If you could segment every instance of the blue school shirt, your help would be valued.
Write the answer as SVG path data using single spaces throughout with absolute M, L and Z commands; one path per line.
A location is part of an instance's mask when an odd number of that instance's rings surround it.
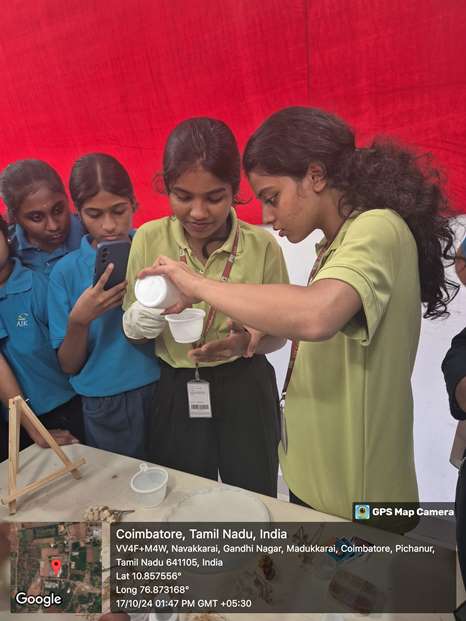
M 35 413 L 39 415 L 47 413 L 73 398 L 75 394 L 70 385 L 67 376 L 61 371 L 56 354 L 50 344 L 47 322 L 47 279 L 41 274 L 35 273 L 21 265 L 19 259 L 13 259 L 14 267 L 10 277 L 0 288 L 0 350 L 9 364 L 26 397 L 30 399 L 31 406 Z
M 142 387 L 159 379 L 160 371 L 158 360 L 154 355 L 153 342 L 142 345 L 133 345 L 125 337 L 122 327 L 123 310 L 119 308 L 109 310 L 90 323 L 88 335 L 88 357 L 81 370 L 70 378 L 70 382 L 77 393 L 84 396 L 95 397 L 110 396 Z M 53 269 L 49 277 L 48 308 L 50 324 L 50 336 L 53 347 L 58 349 L 64 340 L 67 330 L 68 316 L 83 291 L 92 285 L 95 264 L 96 250 L 91 246 L 89 234 L 82 238 L 80 248 L 64 257 Z
M 48 252 L 34 246 L 28 241 L 24 229 L 17 223 L 13 228 L 13 232 L 11 236 L 12 247 L 15 254 L 20 260 L 22 264 L 34 271 L 40 272 L 48 276 L 56 263 L 60 259 L 70 252 L 79 248 L 81 239 L 85 232 L 82 224 L 77 214 L 71 214 L 70 229 L 67 237 L 62 245 L 51 252 Z

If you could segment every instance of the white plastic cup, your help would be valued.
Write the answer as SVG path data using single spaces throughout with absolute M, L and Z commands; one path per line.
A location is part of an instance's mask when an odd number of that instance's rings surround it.
M 181 301 L 181 295 L 179 289 L 167 278 L 161 275 L 155 275 L 136 280 L 134 290 L 136 299 L 143 305 L 147 307 L 154 308 L 165 309 Z
M 188 308 L 177 314 L 171 314 L 165 315 L 166 320 L 168 321 L 170 330 L 175 341 L 179 343 L 194 343 L 198 341 L 202 335 L 205 313 L 203 309 Z
M 151 508 L 156 507 L 162 503 L 165 497 L 168 479 L 168 472 L 164 469 L 158 466 L 152 466 L 142 463 L 139 468 L 139 471 L 131 477 L 130 486 L 135 494 L 139 503 L 147 508 Z

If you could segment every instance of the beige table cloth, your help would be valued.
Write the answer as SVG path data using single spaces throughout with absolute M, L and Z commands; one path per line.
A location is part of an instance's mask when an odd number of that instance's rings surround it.
M 0 520 L 28 522 L 82 521 L 84 513 L 89 506 L 104 505 L 118 509 L 137 509 L 123 520 L 137 522 L 162 520 L 167 512 L 184 497 L 197 490 L 213 488 L 221 484 L 202 478 L 168 469 L 169 475 L 167 495 L 162 505 L 154 509 L 147 509 L 135 506 L 134 493 L 130 490 L 129 481 L 138 470 L 140 462 L 131 458 L 77 444 L 63 447 L 66 454 L 72 461 L 84 456 L 87 463 L 79 468 L 83 478 L 76 480 L 70 475 L 50 483 L 47 487 L 17 500 L 17 514 L 9 516 L 8 506 L 0 505 Z M 20 469 L 16 487 L 21 487 L 43 477 L 61 467 L 62 463 L 52 450 L 33 445 L 20 453 Z M 267 507 L 274 522 L 328 522 L 343 521 L 335 517 L 265 496 L 257 495 Z M 230 621 L 322 621 L 327 617 L 323 614 L 264 614 L 238 613 L 224 616 Z M 344 621 L 352 621 L 356 619 L 379 619 L 383 621 L 452 621 L 454 616 L 447 614 L 416 615 L 390 614 L 376 614 L 365 616 L 354 614 L 343 614 Z M 29 614 L 9 613 L 8 593 L 4 585 L 0 601 L 0 621 L 9 619 L 16 621 L 31 621 L 34 617 Z M 0 463 L 0 497 L 8 496 L 8 461 Z M 85 620 L 85 615 L 53 614 L 52 621 L 74 621 Z M 104 536 L 103 551 L 103 567 L 109 567 L 109 550 L 108 541 Z M 104 532 L 108 536 L 107 527 Z

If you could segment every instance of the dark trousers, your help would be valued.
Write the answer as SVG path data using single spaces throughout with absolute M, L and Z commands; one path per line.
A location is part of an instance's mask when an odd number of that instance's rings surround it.
M 41 423 L 48 429 L 58 429 L 67 430 L 82 443 L 85 444 L 85 437 L 81 401 L 80 396 L 76 396 L 69 401 L 38 417 Z M 2 419 L 1 424 L 1 461 L 8 458 L 8 422 Z M 21 426 L 20 435 L 20 451 L 34 443 L 33 442 L 26 431 Z
M 85 432 L 88 445 L 94 447 L 143 460 L 147 460 L 145 446 L 149 421 L 153 413 L 158 381 L 129 391 L 106 397 L 82 397 Z
M 274 370 L 265 357 L 257 355 L 249 359 L 241 359 L 214 367 L 200 369 L 200 378 L 209 382 L 213 418 L 190 418 L 187 393 L 187 382 L 194 378 L 194 369 L 175 369 L 161 362 L 161 374 L 155 410 L 148 439 L 148 453 L 150 461 L 189 473 L 217 480 L 219 472 L 222 482 L 275 497 L 277 492 L 279 425 L 278 395 Z
M 466 589 L 466 451 L 465 454 L 465 459 L 460 468 L 456 491 L 455 507 L 456 515 L 456 531 L 457 543 L 459 562 L 463 579 L 463 582 Z

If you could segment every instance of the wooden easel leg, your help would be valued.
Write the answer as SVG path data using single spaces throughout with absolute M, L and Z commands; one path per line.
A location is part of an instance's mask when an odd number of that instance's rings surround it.
M 19 462 L 20 445 L 21 425 L 22 419 L 22 409 L 20 405 L 16 407 L 16 415 L 17 421 L 15 426 L 16 428 L 16 472 L 18 472 L 20 468 L 20 460 Z
M 76 479 L 82 478 L 78 468 L 87 462 L 84 458 L 72 462 L 66 455 L 58 444 L 21 396 L 9 400 L 9 497 L 1 499 L 2 504 L 8 505 L 10 514 L 16 513 L 16 499 L 26 494 L 34 492 L 53 481 L 69 473 Z M 27 485 L 21 489 L 17 489 L 17 474 L 19 466 L 20 428 L 22 416 L 25 416 L 28 420 L 39 432 L 63 463 L 64 467 L 39 480 Z
M 16 493 L 16 480 L 18 468 L 19 456 L 19 444 L 21 417 L 21 406 L 17 407 L 17 403 L 15 399 L 11 399 L 9 402 L 9 492 L 10 496 Z M 9 502 L 9 514 L 11 515 L 16 513 L 16 500 Z
M 60 459 L 66 466 L 70 466 L 72 462 L 66 455 L 53 437 L 34 413 L 25 401 L 21 400 L 21 407 L 22 415 L 26 417 L 31 424 L 35 427 Z M 80 479 L 81 475 L 77 467 L 70 469 L 70 472 L 75 479 Z

